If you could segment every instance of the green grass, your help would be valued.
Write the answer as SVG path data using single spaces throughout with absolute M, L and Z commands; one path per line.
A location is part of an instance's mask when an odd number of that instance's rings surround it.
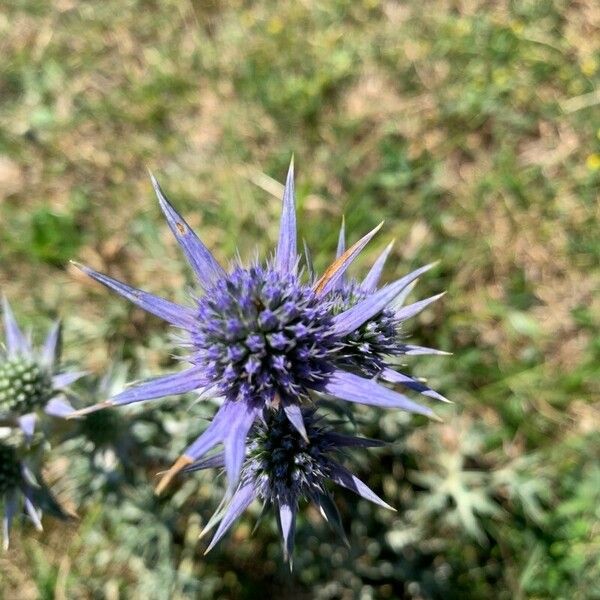
M 453 357 L 415 361 L 413 368 L 456 404 L 445 413 L 446 425 L 416 425 L 405 443 L 363 465 L 392 503 L 412 506 L 410 517 L 382 515 L 367 508 L 369 528 L 353 531 L 355 548 L 346 555 L 319 550 L 310 526 L 300 532 L 299 546 L 321 561 L 300 557 L 292 580 L 279 572 L 274 534 L 248 540 L 245 529 L 218 554 L 205 559 L 179 522 L 180 537 L 162 539 L 157 556 L 123 570 L 86 553 L 85 536 L 93 536 L 95 552 L 138 556 L 110 518 L 88 511 L 79 527 L 16 543 L 16 551 L 0 558 L 0 593 L 25 598 L 149 598 L 145 569 L 157 569 L 164 593 L 196 598 L 198 577 L 206 583 L 202 598 L 250 598 L 256 589 L 284 590 L 288 597 L 342 597 L 600 598 L 597 476 L 600 375 L 600 213 L 600 55 L 598 12 L 593 2 L 446 3 L 352 1 L 258 2 L 39 2 L 20 0 L 0 8 L 0 284 L 22 319 L 41 327 L 56 313 L 66 318 L 66 356 L 101 374 L 117 353 L 129 361 L 134 372 L 156 373 L 169 364 L 166 327 L 79 276 L 67 261 L 74 258 L 159 294 L 182 300 L 190 280 L 154 201 L 147 173 L 148 167 L 222 262 L 258 248 L 264 256 L 275 243 L 280 188 L 291 153 L 295 153 L 301 230 L 321 270 L 331 258 L 342 214 L 353 241 L 385 218 L 385 228 L 354 272 L 361 274 L 391 237 L 397 240 L 386 274 L 390 278 L 437 258 L 442 263 L 419 283 L 418 296 L 449 290 L 443 302 L 423 314 L 413 332 L 419 343 L 452 350 Z M 434 456 L 451 448 L 480 474 L 474 488 L 498 508 L 498 514 L 474 517 L 490 540 L 483 546 L 464 526 L 408 499 L 427 492 L 405 482 L 406 469 L 448 475 Z M 508 467 L 517 491 L 542 480 L 546 490 L 523 499 L 491 475 Z M 394 438 L 412 431 L 401 419 L 384 425 L 370 418 L 371 433 Z M 418 541 L 407 546 L 382 542 L 389 531 L 416 531 Z M 484 439 L 470 455 L 455 438 Z M 543 505 L 542 520 L 530 517 L 533 497 Z M 353 581 L 341 582 L 342 564 L 352 564 Z

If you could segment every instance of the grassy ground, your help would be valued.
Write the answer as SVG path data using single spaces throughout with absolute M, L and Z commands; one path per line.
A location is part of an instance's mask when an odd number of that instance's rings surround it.
M 80 276 L 68 263 L 72 257 L 155 293 L 182 300 L 189 277 L 155 203 L 147 174 L 149 168 L 223 263 L 237 252 L 266 254 L 274 245 L 282 181 L 291 153 L 295 153 L 301 231 L 322 269 L 331 257 L 342 214 L 353 240 L 385 218 L 384 234 L 366 251 L 360 274 L 391 237 L 397 240 L 387 271 L 389 278 L 437 258 L 441 265 L 419 284 L 419 296 L 449 290 L 442 303 L 423 314 L 414 330 L 419 343 L 450 349 L 454 357 L 416 361 L 414 370 L 457 404 L 444 414 L 446 425 L 420 425 L 406 442 L 415 459 L 415 493 L 438 495 L 452 472 L 474 468 L 501 480 L 484 484 L 500 514 L 487 513 L 481 495 L 468 501 L 457 520 L 440 522 L 446 544 L 427 551 L 452 563 L 448 540 L 469 539 L 466 558 L 451 580 L 475 597 L 574 597 L 600 597 L 599 469 L 600 313 L 600 203 L 600 9 L 594 1 L 450 2 L 303 1 L 299 2 L 116 1 L 94 2 L 16 0 L 0 9 L 0 286 L 15 305 L 20 318 L 41 327 L 56 313 L 66 318 L 66 356 L 100 374 L 117 353 L 137 371 L 157 373 L 169 364 L 166 327 Z M 90 556 L 80 559 L 82 529 L 73 528 L 31 541 L 17 539 L 15 552 L 0 559 L 6 597 L 98 597 L 145 597 L 141 571 L 114 572 L 94 589 L 84 579 L 102 568 Z M 253 580 L 222 563 L 195 559 L 195 543 L 179 540 L 178 567 L 196 577 L 219 572 L 224 582 L 206 597 L 250 597 L 251 585 L 287 586 L 289 597 L 336 581 L 317 567 L 282 582 L 268 569 Z M 376 574 L 357 559 L 357 597 L 433 597 L 437 592 L 408 585 L 416 578 L 388 557 L 394 575 Z M 516 465 L 543 515 L 513 512 L 512 480 L 501 482 L 502 469 Z M 385 537 L 395 556 L 406 556 L 404 520 L 392 516 L 364 534 Z M 391 498 L 402 491 L 373 463 L 369 467 Z M 387 469 L 397 458 L 385 455 Z M 459 457 L 450 467 L 442 458 Z M 492 540 L 482 543 L 479 528 Z

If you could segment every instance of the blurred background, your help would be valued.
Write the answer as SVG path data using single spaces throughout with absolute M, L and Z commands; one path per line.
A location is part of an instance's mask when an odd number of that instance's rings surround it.
M 356 455 L 353 470 L 399 511 L 392 514 L 341 491 L 335 492 L 352 547 L 347 550 L 312 509 L 305 509 L 299 522 L 294 573 L 282 565 L 275 523 L 267 518 L 253 535 L 256 507 L 208 557 L 197 535 L 223 494 L 223 480 L 212 473 L 182 479 L 162 498 L 152 496 L 157 473 L 182 451 L 212 407 L 178 399 L 164 400 L 155 410 L 126 409 L 65 431 L 53 450 L 46 476 L 63 502 L 77 510 L 80 521 L 66 524 L 47 518 L 43 535 L 24 524 L 15 528 L 11 552 L 0 555 L 0 596 L 10 599 L 123 598 L 361 598 L 600 598 L 600 298 L 599 184 L 600 180 L 600 5 L 592 0 L 499 2 L 435 0 L 427 3 L 362 0 L 255 2 L 110 0 L 103 2 L 13 0 L 0 6 L 0 285 L 22 321 L 41 331 L 57 314 L 65 319 L 65 358 L 90 370 L 92 378 L 78 390 L 83 406 L 129 380 L 174 368 L 168 327 L 81 276 L 67 261 L 75 259 L 157 294 L 183 301 L 191 279 L 154 199 L 146 169 L 152 169 L 171 198 L 223 264 L 239 253 L 267 255 L 275 243 L 282 181 L 292 152 L 296 156 L 299 226 L 320 270 L 332 259 L 342 214 L 353 242 L 384 218 L 385 226 L 353 271 L 361 276 L 391 237 L 397 240 L 385 274 L 390 279 L 437 258 L 442 262 L 417 285 L 415 298 L 447 290 L 448 296 L 418 317 L 410 332 L 415 343 L 453 351 L 453 356 L 411 358 L 410 371 L 454 401 L 438 424 L 392 412 L 356 411 L 359 432 L 391 442 L 390 447 Z

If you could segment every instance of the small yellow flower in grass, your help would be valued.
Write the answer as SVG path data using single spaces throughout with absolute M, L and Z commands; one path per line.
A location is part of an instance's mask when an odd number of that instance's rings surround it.
M 582 61 L 580 65 L 581 70 L 584 75 L 588 76 L 592 76 L 597 72 L 599 64 L 597 60 L 593 57 L 588 57 Z
M 600 169 L 600 154 L 596 153 L 594 153 L 589 155 L 586 159 L 586 164 L 587 168 L 591 171 L 596 171 Z
M 267 29 L 270 34 L 276 35 L 282 32 L 284 25 L 282 20 L 278 17 L 273 17 L 268 23 Z

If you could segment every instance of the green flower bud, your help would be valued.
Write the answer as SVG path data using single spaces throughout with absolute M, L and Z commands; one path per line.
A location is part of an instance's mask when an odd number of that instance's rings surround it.
M 0 364 L 0 412 L 6 411 L 21 414 L 25 414 L 43 405 L 50 399 L 52 392 L 52 382 L 49 374 L 37 364 L 30 360 L 22 358 L 14 358 Z

